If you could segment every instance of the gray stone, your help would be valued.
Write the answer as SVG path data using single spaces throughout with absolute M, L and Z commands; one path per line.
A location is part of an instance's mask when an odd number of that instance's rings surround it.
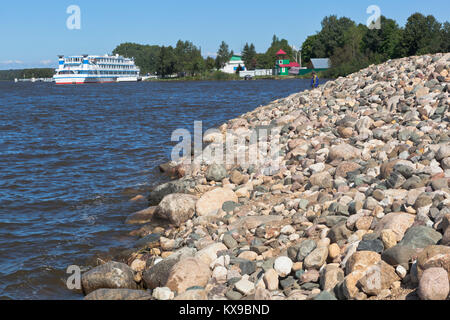
M 402 240 L 398 245 L 403 246 L 407 246 L 414 249 L 420 248 L 424 248 L 430 245 L 434 245 L 438 243 L 442 239 L 442 235 L 438 232 L 431 228 L 423 226 L 415 226 L 408 229 L 404 236 Z
M 155 211 L 157 207 L 150 207 L 148 208 L 134 213 L 128 216 L 125 222 L 127 224 L 145 224 L 151 222 Z
M 400 174 L 396 172 L 392 172 L 391 174 L 386 181 L 387 186 L 392 189 L 396 189 L 401 187 L 406 181 L 406 179 Z
M 290 288 L 291 287 L 296 283 L 293 277 L 291 276 L 287 277 L 287 278 L 280 281 L 280 286 L 284 289 Z
M 223 242 L 228 249 L 233 249 L 237 247 L 238 246 L 238 242 L 229 234 L 225 234 L 223 238 Z
M 384 251 L 381 256 L 384 261 L 391 265 L 395 267 L 399 265 L 403 266 L 407 271 L 409 268 L 409 262 L 412 257 L 416 254 L 416 250 L 410 247 L 399 245 L 397 245 Z
M 211 164 L 206 171 L 205 176 L 208 181 L 213 181 L 220 182 L 227 177 L 227 173 L 226 169 L 223 165 L 215 164 Z
M 179 179 L 181 180 L 172 181 L 158 186 L 152 190 L 148 198 L 150 205 L 155 206 L 159 204 L 164 197 L 170 194 L 177 193 L 187 193 L 189 188 L 193 188 L 196 184 L 195 181 L 187 179 Z
M 352 234 L 352 233 L 346 226 L 346 224 L 347 223 L 343 222 L 338 224 L 331 228 L 328 234 L 328 236 L 330 239 L 332 243 L 336 243 L 339 241 L 343 240 L 347 240 Z
M 233 301 L 241 300 L 243 296 L 242 294 L 236 291 L 232 290 L 228 291 L 225 295 L 229 300 L 235 300 Z
M 400 174 L 405 178 L 407 179 L 411 177 L 414 173 L 414 171 L 412 167 L 406 165 L 398 164 L 394 166 L 394 171 Z
M 384 246 L 382 241 L 378 239 L 373 239 L 375 240 L 362 240 L 359 244 L 357 250 L 358 251 L 371 251 L 379 253 L 382 253 L 384 249 Z
M 83 274 L 81 279 L 83 291 L 86 295 L 98 289 L 137 289 L 137 285 L 134 279 L 134 272 L 127 264 L 112 261 L 94 268 Z
M 330 301 L 334 300 L 338 300 L 333 293 L 332 293 L 328 291 L 322 291 L 322 292 L 313 298 L 313 300 L 321 301 L 322 300 Z
M 241 206 L 241 205 L 235 202 L 231 201 L 226 201 L 222 206 L 222 210 L 228 213 L 232 213 L 236 207 L 237 208 Z
M 443 178 L 441 179 L 436 179 L 431 181 L 431 184 L 433 188 L 435 191 L 448 188 L 448 180 L 447 178 Z
M 143 280 L 147 288 L 152 289 L 159 287 L 164 287 L 168 280 L 171 271 L 174 265 L 182 258 L 188 257 L 192 257 L 194 253 L 194 249 L 184 248 L 174 253 L 169 257 L 164 259 L 155 265 L 147 269 L 143 274 Z
M 128 300 L 134 301 L 137 300 L 151 300 L 152 296 L 149 292 L 142 290 L 120 289 L 99 289 L 92 292 L 85 297 L 84 300 L 114 301 L 113 300 L 123 301 Z
M 158 247 L 160 245 L 160 241 L 161 235 L 159 234 L 150 234 L 139 240 L 134 244 L 134 248 L 139 249 L 146 249 Z
M 328 256 L 328 248 L 326 247 L 318 247 L 307 256 L 304 261 L 304 268 L 308 269 L 312 268 L 313 269 L 318 269 L 324 265 Z
M 317 246 L 316 242 L 314 240 L 310 239 L 309 239 L 302 242 L 299 247 L 297 257 L 297 261 L 303 261 Z
M 239 267 L 241 270 L 241 274 L 245 274 L 249 275 L 253 274 L 256 270 L 256 262 L 242 259 L 243 260 L 239 263 Z
M 180 225 L 193 217 L 195 213 L 195 208 L 197 200 L 196 196 L 184 194 L 172 194 L 165 196 L 156 209 L 155 214 L 160 217 L 169 220 L 173 224 L 177 226 L 181 226 Z

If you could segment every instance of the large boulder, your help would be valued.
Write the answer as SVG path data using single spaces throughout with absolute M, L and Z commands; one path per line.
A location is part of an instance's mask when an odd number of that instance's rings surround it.
M 202 249 L 195 254 L 195 258 L 196 258 L 206 264 L 209 265 L 218 258 L 218 252 L 228 250 L 228 248 L 222 243 L 214 243 Z
M 94 268 L 83 274 L 81 279 L 83 292 L 87 295 L 98 289 L 137 289 L 137 285 L 134 279 L 134 272 L 127 264 L 112 261 Z
M 328 248 L 326 247 L 318 247 L 307 256 L 304 261 L 304 268 L 309 269 L 320 269 L 325 263 L 328 256 Z
M 413 224 L 415 219 L 415 216 L 411 214 L 400 212 L 394 212 L 388 214 L 381 219 L 378 223 L 374 231 L 376 233 L 380 234 L 382 230 L 391 230 L 395 233 L 397 237 L 397 241 L 401 241 L 405 233 Z
M 195 208 L 197 201 L 197 197 L 192 195 L 182 194 L 172 194 L 164 197 L 163 199 L 156 209 L 155 214 L 160 217 L 169 220 L 173 224 L 177 226 L 181 226 L 180 225 L 193 217 L 195 213 Z
M 134 213 L 128 216 L 125 222 L 127 224 L 145 224 L 151 222 L 152 219 L 156 209 L 156 207 L 154 206 Z
M 120 289 L 99 289 L 92 292 L 85 297 L 84 300 L 93 300 L 108 301 L 117 300 L 122 301 L 129 300 L 133 301 L 138 300 L 151 300 L 152 296 L 149 292 L 142 290 Z
M 443 144 L 439 149 L 436 154 L 436 160 L 440 161 L 446 158 L 450 157 L 450 144 Z
M 376 264 L 381 260 L 381 256 L 377 253 L 372 251 L 357 251 L 346 261 L 345 271 L 347 275 L 355 271 L 359 271 L 364 272 L 370 267 Z
M 148 289 L 153 289 L 159 287 L 165 287 L 171 271 L 173 266 L 182 259 L 194 256 L 194 249 L 186 248 L 182 248 L 168 257 L 162 260 L 156 264 L 152 266 L 145 271 L 142 276 L 144 283 Z
M 168 278 L 173 266 L 178 262 L 176 259 L 170 259 L 166 258 L 156 264 L 144 272 L 142 276 L 144 282 L 147 288 L 152 289 L 159 287 L 163 287 L 166 285 Z
M 353 159 L 357 159 L 361 157 L 361 151 L 358 149 L 350 145 L 344 143 L 336 146 L 332 147 L 329 152 L 329 158 L 331 161 L 336 160 L 345 160 L 345 161 Z
M 419 283 L 418 293 L 419 297 L 423 300 L 446 300 L 449 294 L 449 279 L 447 271 L 442 268 L 430 268 L 425 271 L 422 276 Z
M 335 174 L 335 177 L 339 177 L 346 178 L 348 172 L 352 172 L 360 168 L 361 168 L 361 166 L 355 162 L 343 161 L 345 162 L 342 162 L 337 166 Z
M 329 264 L 324 267 L 324 268 L 321 273 L 320 281 L 320 285 L 322 289 L 322 290 L 329 291 L 333 290 L 339 283 L 343 281 L 345 276 L 344 271 L 337 265 Z
M 188 193 L 188 189 L 195 187 L 196 184 L 194 180 L 184 178 L 179 180 L 171 181 L 158 186 L 153 189 L 150 194 L 148 199 L 151 206 L 157 206 L 162 200 L 166 196 L 170 194 L 179 193 Z
M 194 287 L 205 287 L 211 277 L 211 272 L 209 266 L 198 259 L 192 258 L 188 258 L 181 260 L 176 264 L 173 267 L 170 273 L 167 283 L 167 287 L 181 295 L 183 293 L 189 288 Z
M 418 254 L 417 259 L 417 273 L 418 279 L 421 279 L 423 272 L 427 269 L 434 267 L 440 267 L 444 269 L 448 272 L 450 278 L 450 247 L 441 245 L 433 245 L 427 247 Z
M 405 269 L 409 270 L 409 263 L 412 258 L 417 254 L 416 250 L 407 246 L 395 245 L 395 246 L 386 250 L 382 254 L 382 259 L 389 264 L 395 267 L 402 265 Z
M 389 289 L 395 281 L 399 281 L 400 279 L 395 270 L 392 266 L 381 260 L 374 266 L 365 271 L 365 275 L 359 280 L 359 284 L 364 292 L 369 295 L 378 295 L 382 290 Z
M 329 172 L 325 171 L 324 171 L 314 174 L 310 177 L 310 182 L 312 186 L 317 186 L 321 188 L 327 189 L 328 188 L 332 188 L 333 184 L 333 180 Z
M 431 228 L 424 226 L 416 226 L 409 229 L 405 234 L 401 242 L 400 241 L 398 245 L 410 247 L 414 249 L 419 248 L 424 248 L 430 245 L 434 245 L 438 243 L 442 239 L 442 235 L 438 232 Z
M 346 226 L 346 221 L 342 221 L 331 228 L 328 234 L 328 238 L 330 238 L 331 242 L 332 243 L 336 243 L 339 241 L 343 240 L 347 240 L 352 234 L 352 233 Z
M 198 216 L 202 216 L 215 215 L 222 207 L 224 203 L 229 201 L 233 202 L 238 203 L 238 198 L 235 193 L 231 190 L 227 188 L 217 188 L 202 195 L 196 204 L 196 211 Z

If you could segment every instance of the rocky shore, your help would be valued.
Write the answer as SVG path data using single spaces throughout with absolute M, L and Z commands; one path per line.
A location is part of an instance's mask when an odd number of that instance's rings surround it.
M 281 130 L 275 138 L 281 143 L 280 170 L 269 170 L 265 161 L 250 166 L 213 164 L 187 165 L 172 163 L 162 165 L 161 169 L 178 178 L 153 189 L 148 198 L 151 207 L 128 217 L 126 223 L 140 225 L 132 234 L 140 238 L 122 261 L 105 263 L 83 274 L 82 283 L 85 299 L 186 300 L 401 300 L 409 299 L 442 300 L 449 299 L 450 255 L 450 188 L 449 88 L 450 54 L 437 54 L 390 61 L 329 82 L 322 86 L 275 101 L 230 121 L 219 128 L 223 134 L 228 130 L 238 136 L 258 127 Z M 214 136 L 207 136 L 204 141 L 214 141 Z

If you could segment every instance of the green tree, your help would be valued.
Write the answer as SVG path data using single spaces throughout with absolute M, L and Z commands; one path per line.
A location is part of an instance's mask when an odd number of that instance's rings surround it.
M 160 47 L 155 45 L 152 46 L 148 45 L 144 45 L 133 43 L 123 43 L 118 46 L 114 49 L 113 54 L 118 54 L 128 58 L 134 58 L 136 65 L 140 67 L 143 74 L 150 73 L 156 73 L 158 66 L 158 58 Z
M 381 16 L 381 29 L 370 29 L 366 28 L 362 41 L 362 51 L 367 55 L 373 57 L 374 62 L 381 62 L 391 58 L 395 58 L 399 49 L 402 35 L 401 30 L 398 25 L 394 20 Z
M 182 74 L 188 74 L 194 76 L 203 70 L 205 66 L 203 58 L 202 58 L 200 49 L 195 46 L 192 42 L 179 40 L 174 50 L 175 58 L 176 59 L 175 66 L 175 72 Z
M 316 58 L 319 51 L 318 47 L 316 46 L 320 45 L 320 41 L 318 41 L 319 36 L 320 35 L 316 34 L 315 35 L 309 36 L 302 45 L 302 59 L 304 63 L 305 64 L 306 64 L 310 62 L 311 58 Z M 324 52 L 324 47 L 322 46 L 321 51 Z
M 314 35 L 308 37 L 302 45 L 302 59 L 306 65 L 312 58 L 329 58 L 333 56 L 335 49 L 344 47 L 345 41 L 345 35 L 348 29 L 356 25 L 353 21 L 345 17 L 339 19 L 334 15 L 323 18 L 321 23 L 322 27 L 321 31 Z
M 355 23 L 351 19 L 344 17 L 338 19 L 337 16 L 333 15 L 324 18 L 322 22 L 322 29 L 318 36 L 317 41 L 320 41 L 324 47 L 322 52 L 315 53 L 323 56 L 316 56 L 322 58 L 330 57 L 333 55 L 336 48 L 343 47 L 345 43 L 345 37 L 346 33 L 350 28 L 355 26 Z
M 169 46 L 169 47 L 162 46 L 159 53 L 158 60 L 158 67 L 157 71 L 158 73 L 161 77 L 165 77 L 172 74 L 176 71 L 176 55 L 175 55 L 173 47 Z
M 219 69 L 223 68 L 226 64 L 231 58 L 233 54 L 232 50 L 230 53 L 229 47 L 223 40 L 222 42 L 217 53 L 216 62 L 216 68 Z
M 332 69 L 329 71 L 332 77 L 344 76 L 350 73 L 356 72 L 362 68 L 367 67 L 370 63 L 368 57 L 361 52 L 362 40 L 364 35 L 367 31 L 367 27 L 361 24 L 357 26 L 352 26 L 344 33 L 344 45 L 341 47 L 334 48 L 334 53 L 331 58 Z
M 430 15 L 426 17 L 419 13 L 415 13 L 408 18 L 403 34 L 402 43 L 405 54 L 409 56 L 414 55 L 419 55 L 439 52 L 441 48 L 441 25 L 434 17 Z
M 256 58 L 257 54 L 253 43 L 249 45 L 247 42 L 242 52 L 242 58 L 248 70 L 254 70 L 256 67 L 257 62 Z
M 449 22 L 445 22 L 442 27 L 441 32 L 441 51 L 446 53 L 449 52 L 450 52 L 450 24 Z
M 205 60 L 205 67 L 206 71 L 210 71 L 214 69 L 215 67 L 215 59 L 211 57 L 207 57 Z

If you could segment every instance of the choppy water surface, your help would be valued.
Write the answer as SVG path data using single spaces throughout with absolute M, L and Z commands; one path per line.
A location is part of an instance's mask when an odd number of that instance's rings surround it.
M 130 203 L 129 199 L 138 194 L 146 194 L 150 186 L 165 179 L 156 169 L 159 164 L 168 160 L 173 145 L 170 141 L 172 131 L 178 128 L 193 129 L 193 121 L 202 120 L 205 129 L 220 125 L 227 120 L 274 100 L 305 89 L 309 84 L 309 80 L 295 80 L 275 81 L 256 81 L 206 82 L 161 82 L 73 86 L 57 86 L 53 84 L 0 82 L 0 299 L 81 299 L 81 295 L 66 288 L 66 268 L 70 265 L 90 266 L 97 255 L 108 255 L 121 248 L 126 248 L 134 239 L 127 234 L 134 228 L 123 223 L 128 214 L 145 208 L 145 204 Z

